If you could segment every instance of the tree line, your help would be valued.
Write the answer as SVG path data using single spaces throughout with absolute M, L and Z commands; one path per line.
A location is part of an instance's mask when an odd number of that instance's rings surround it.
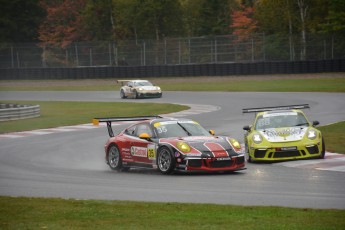
M 227 35 L 236 35 L 241 39 L 256 33 L 288 35 L 299 34 L 302 45 L 306 40 L 306 34 L 312 33 L 319 34 L 345 34 L 345 0 L 339 0 L 10 0 L 0 0 L 0 43 L 41 42 L 63 48 L 74 42 L 89 41 L 106 41 L 146 39 L 153 39 L 158 40 L 170 37 L 189 37 Z

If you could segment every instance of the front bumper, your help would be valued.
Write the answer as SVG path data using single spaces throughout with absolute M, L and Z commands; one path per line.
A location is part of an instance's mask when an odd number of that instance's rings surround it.
M 317 143 L 311 143 L 303 146 L 292 143 L 288 146 L 283 146 L 278 143 L 268 147 L 263 146 L 253 147 L 250 148 L 249 153 L 251 160 L 256 161 L 281 161 L 301 159 L 318 158 L 322 157 L 322 151 L 323 151 L 321 142 Z
M 245 156 L 243 155 L 238 155 L 240 156 L 235 156 L 224 159 L 210 158 L 186 158 L 181 162 L 177 162 L 176 165 L 176 169 L 182 171 L 236 171 L 245 169 Z
M 138 97 L 141 98 L 151 98 L 158 97 L 162 97 L 162 92 L 138 92 Z

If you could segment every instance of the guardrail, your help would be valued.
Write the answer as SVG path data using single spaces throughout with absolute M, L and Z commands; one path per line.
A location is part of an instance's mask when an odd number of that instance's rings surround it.
M 6 121 L 24 119 L 38 117 L 40 116 L 40 106 L 38 105 L 29 105 L 9 104 L 0 104 L 0 121 Z
M 278 74 L 318 73 L 325 72 L 345 72 L 345 59 L 338 59 L 336 60 L 295 61 L 269 62 L 232 63 L 210 64 L 171 65 L 151 66 L 120 66 L 116 67 L 112 66 L 96 67 L 59 68 L 16 68 L 0 69 L 0 80 L 36 80 L 79 79 L 115 78 L 137 78 L 160 77 L 174 77 L 197 76 L 219 76 L 242 75 Z

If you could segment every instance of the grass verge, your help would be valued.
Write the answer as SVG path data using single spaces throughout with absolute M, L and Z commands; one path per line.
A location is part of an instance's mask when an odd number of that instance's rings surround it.
M 321 130 L 326 143 L 326 147 L 327 151 L 345 154 L 345 131 L 344 133 L 345 127 L 345 121 L 325 126 L 318 127 L 319 130 Z
M 7 103 L 30 104 L 40 105 L 41 115 L 40 117 L 28 119 L 11 121 L 4 121 L 0 123 L 0 133 L 4 133 L 22 131 L 37 129 L 50 128 L 61 126 L 73 125 L 91 123 L 93 118 L 98 117 L 110 117 L 135 116 L 156 115 L 175 112 L 188 109 L 190 107 L 173 104 L 143 103 L 133 103 L 111 102 L 70 102 L 48 101 L 2 101 L 2 103 Z
M 127 201 L 108 201 L 86 200 L 73 200 L 42 198 L 24 198 L 0 197 L 0 229 L 117 229 L 229 229 L 301 229 L 305 230 L 310 229 L 315 230 L 320 229 L 344 229 L 345 223 L 345 210 L 337 210 L 301 209 L 293 208 L 273 207 L 239 206 L 204 204 L 172 203 L 135 202 Z
M 298 77 L 294 76 L 266 77 L 216 77 L 200 77 L 178 78 L 170 78 L 148 79 L 162 88 L 163 92 L 166 91 L 221 91 L 244 92 L 250 91 L 254 92 L 345 92 L 345 79 L 344 74 L 339 74 L 331 77 L 315 75 L 318 77 Z M 119 91 L 121 85 L 115 83 L 115 80 L 103 79 L 92 79 L 88 80 L 46 80 L 42 81 L 36 80 L 0 81 L 0 91 Z

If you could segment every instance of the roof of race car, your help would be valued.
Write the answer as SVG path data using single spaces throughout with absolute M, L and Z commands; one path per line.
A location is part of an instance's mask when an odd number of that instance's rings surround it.
M 157 119 L 153 119 L 149 121 L 150 123 L 151 124 L 159 122 L 172 121 L 177 121 L 175 122 L 182 121 L 193 121 L 190 119 L 180 118 L 176 119 L 178 118 L 155 118 Z
M 117 80 L 117 82 L 150 82 L 147 80 L 141 80 L 137 79 L 139 80 Z

